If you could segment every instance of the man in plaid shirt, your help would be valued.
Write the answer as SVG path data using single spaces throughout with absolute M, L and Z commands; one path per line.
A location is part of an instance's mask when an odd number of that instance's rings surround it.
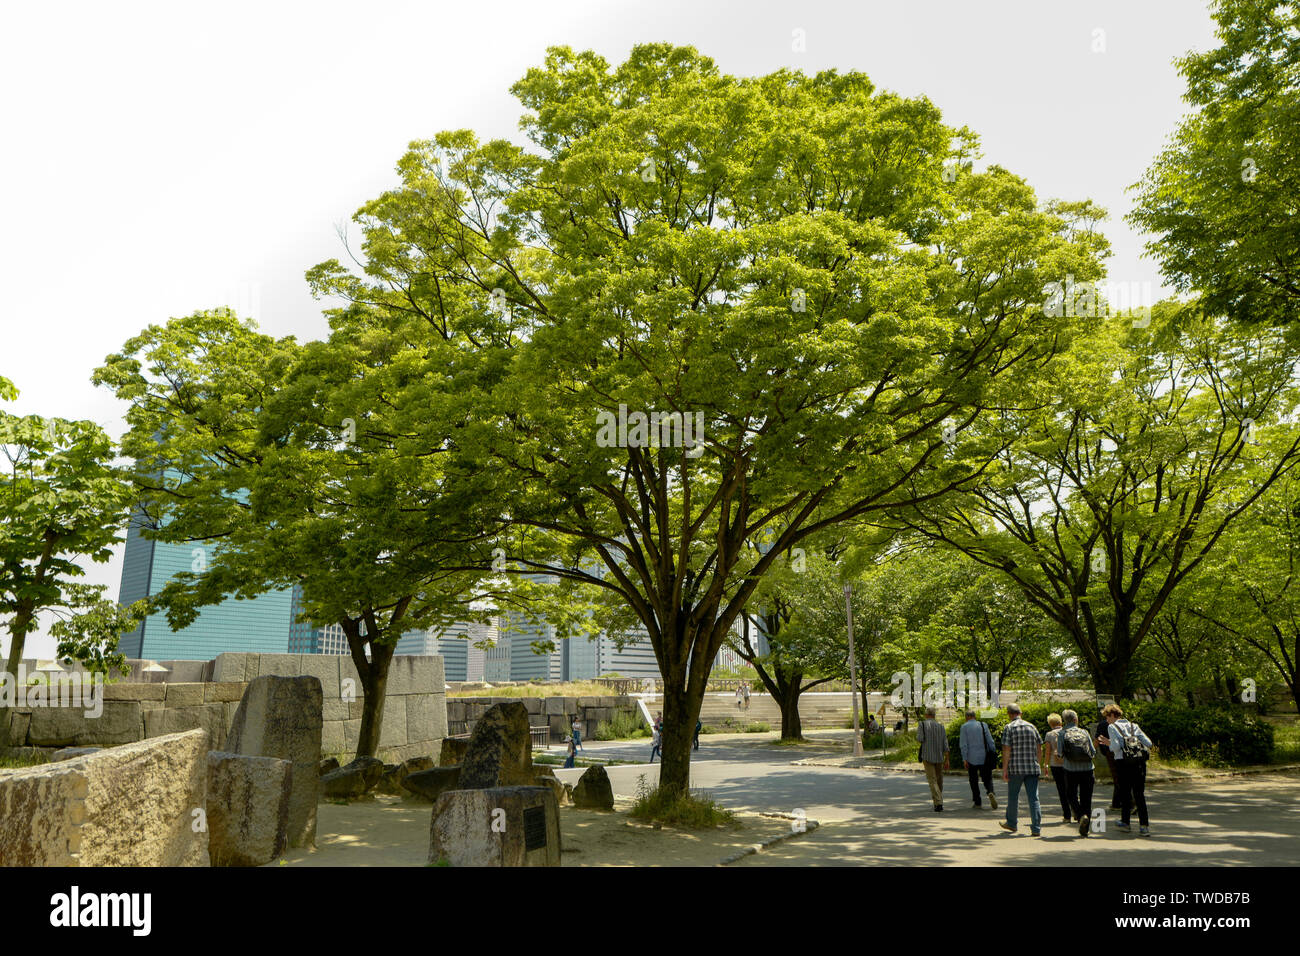
M 1038 786 L 1040 769 L 1038 760 L 1042 739 L 1038 729 L 1032 724 L 1023 720 L 1019 706 L 1013 703 L 1007 709 L 1010 720 L 1002 733 L 1003 757 L 1003 778 L 1008 785 L 1007 819 L 999 824 L 1005 830 L 1016 833 L 1018 820 L 1018 801 L 1020 790 L 1023 785 L 1029 801 L 1031 820 L 1031 834 L 1039 837 L 1041 830 L 1041 808 L 1038 795 Z

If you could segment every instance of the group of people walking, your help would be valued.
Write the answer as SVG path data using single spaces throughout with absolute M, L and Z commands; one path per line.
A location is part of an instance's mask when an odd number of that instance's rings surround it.
M 1009 721 L 1001 734 L 1002 778 L 1007 785 L 1006 817 L 999 825 L 1010 833 L 1019 830 L 1019 797 L 1022 789 L 1028 798 L 1031 835 L 1041 835 L 1042 813 L 1039 797 L 1039 779 L 1050 774 L 1056 786 L 1065 825 L 1077 824 L 1079 837 L 1087 837 L 1090 829 L 1095 778 L 1093 761 L 1099 753 L 1105 756 L 1115 785 L 1111 808 L 1122 813 L 1118 831 L 1131 832 L 1131 811 L 1137 809 L 1140 835 L 1150 836 L 1148 809 L 1145 797 L 1146 764 L 1153 743 L 1135 722 L 1125 718 L 1120 706 L 1110 702 L 1101 709 L 1100 719 L 1091 732 L 1080 725 L 1077 712 L 1070 710 L 1048 716 L 1049 730 L 1045 738 L 1034 724 L 1024 720 L 1018 704 L 1007 706 Z M 978 719 L 975 710 L 967 710 L 959 735 L 959 747 L 973 797 L 973 808 L 981 808 L 985 795 L 994 810 L 998 807 L 992 776 L 999 757 L 989 726 Z M 928 708 L 916 734 L 935 812 L 943 811 L 943 775 L 950 767 L 949 745 L 946 730 L 936 718 L 934 708 Z

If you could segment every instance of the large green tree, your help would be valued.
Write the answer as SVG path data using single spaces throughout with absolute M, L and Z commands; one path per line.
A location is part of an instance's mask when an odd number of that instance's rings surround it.
M 1293 477 L 1276 483 L 1232 529 L 1201 582 L 1201 601 L 1187 609 L 1189 617 L 1211 626 L 1206 656 L 1218 663 L 1241 654 L 1231 646 L 1243 644 L 1282 682 L 1300 707 L 1300 483 Z M 1239 697 L 1241 679 L 1250 674 L 1228 673 L 1233 697 Z
M 323 342 L 299 343 L 262 334 L 227 310 L 218 309 L 150 326 L 108 359 L 95 378 L 130 403 L 122 451 L 134 458 L 140 520 L 151 538 L 201 547 L 201 571 L 179 575 L 157 598 L 175 628 L 191 623 L 200 607 L 295 585 L 301 586 L 303 617 L 319 625 L 341 625 L 365 695 L 356 754 L 372 756 L 380 744 L 387 676 L 395 645 L 403 633 L 472 614 L 467 604 L 480 594 L 472 568 L 490 569 L 497 514 L 474 480 L 443 467 L 449 456 L 421 445 L 417 453 L 403 444 L 433 422 L 450 434 L 461 405 L 440 386 L 450 366 L 431 360 L 441 350 L 454 347 L 422 323 L 392 334 L 406 335 L 428 361 L 410 362 L 417 352 L 390 353 L 390 329 L 373 330 L 361 316 Z M 411 401 L 396 407 L 388 397 L 399 389 Z
M 1102 318 L 1059 371 L 1049 408 L 1027 415 L 1006 415 L 988 427 L 1019 435 L 971 492 L 896 512 L 897 525 L 957 548 L 1013 583 L 1072 638 L 1101 692 L 1127 696 L 1135 688 L 1130 672 L 1137 652 L 1169 602 L 1247 508 L 1300 462 L 1300 436 L 1286 423 L 1297 401 L 1293 370 L 1297 353 L 1286 335 L 1264 326 L 1252 332 L 1203 315 L 1195 306 L 1160 303 L 1147 327 L 1135 327 L 1128 317 Z
M 115 651 L 117 634 L 134 626 L 139 606 L 117 612 L 102 597 L 104 588 L 77 581 L 84 576 L 83 561 L 106 562 L 126 523 L 131 493 L 130 484 L 114 463 L 116 448 L 107 434 L 92 422 L 13 414 L 0 408 L 0 451 L 5 463 L 0 479 L 0 618 L 9 634 L 9 651 L 5 671 L 16 681 L 27 637 L 36 630 L 40 614 L 54 616 L 60 657 L 83 660 L 97 670 L 122 661 Z M 0 704 L 0 750 L 10 745 L 10 712 Z M 13 401 L 19 393 L 11 381 L 0 376 L 0 401 Z
M 1208 311 L 1246 322 L 1291 323 L 1300 315 L 1300 6 L 1284 0 L 1218 0 L 1213 9 L 1220 45 L 1206 52 L 1189 54 L 1177 63 L 1188 84 L 1185 97 L 1194 109 L 1139 183 L 1138 205 L 1130 218 L 1154 236 L 1148 247 L 1162 264 L 1165 275 L 1180 291 L 1202 294 Z
M 472 339 L 487 370 L 473 394 L 477 423 L 458 439 L 460 450 L 515 494 L 501 518 L 516 532 L 510 566 L 565 578 L 635 615 L 654 647 L 665 685 L 663 787 L 688 788 L 691 738 L 713 658 L 778 557 L 825 529 L 886 507 L 935 498 L 969 479 L 979 463 L 943 462 L 947 437 L 990 408 L 1012 405 L 1062 346 L 1070 323 L 1043 313 L 1041 289 L 1049 281 L 1100 276 L 1097 211 L 1087 203 L 1040 204 L 1027 184 L 1003 168 L 973 171 L 974 134 L 945 125 L 931 102 L 880 91 L 862 74 L 780 72 L 757 78 L 729 77 L 693 48 L 640 45 L 617 67 L 595 54 L 555 48 L 512 89 L 525 106 L 526 146 L 451 132 L 414 144 L 398 166 L 402 184 L 361 209 L 365 265 L 358 275 L 331 261 L 312 271 L 315 288 L 387 317 L 413 317 Z M 750 562 L 747 543 L 774 529 L 770 550 Z M 442 447 L 446 434 L 431 429 L 428 447 Z

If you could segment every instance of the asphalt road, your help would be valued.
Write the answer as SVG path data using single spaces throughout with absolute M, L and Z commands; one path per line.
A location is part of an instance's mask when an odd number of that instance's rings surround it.
M 1027 800 L 1021 795 L 1021 832 L 1008 835 L 997 826 L 1005 810 L 973 810 L 965 775 L 947 777 L 945 812 L 934 813 L 923 774 L 874 768 L 858 769 L 793 765 L 796 760 L 847 753 L 848 732 L 813 732 L 824 744 L 792 748 L 773 746 L 770 735 L 704 735 L 692 762 L 692 788 L 706 790 L 723 805 L 736 809 L 790 812 L 799 808 L 823 826 L 742 861 L 739 865 L 965 865 L 1018 864 L 1172 866 L 1300 865 L 1300 774 L 1273 774 L 1213 779 L 1147 786 L 1153 834 L 1149 839 L 1130 834 L 1114 831 L 1118 811 L 1110 819 L 1107 833 L 1080 838 L 1074 828 L 1063 826 L 1052 781 L 1040 784 L 1044 826 L 1041 839 L 1029 836 Z M 642 776 L 653 786 L 659 776 L 658 764 L 607 768 L 616 794 L 633 795 Z M 586 757 L 647 760 L 649 741 L 589 743 Z M 557 770 L 560 779 L 574 783 L 582 770 Z M 1110 788 L 1101 787 L 1097 805 L 1109 804 Z M 995 777 L 997 795 L 1005 798 L 1006 785 Z

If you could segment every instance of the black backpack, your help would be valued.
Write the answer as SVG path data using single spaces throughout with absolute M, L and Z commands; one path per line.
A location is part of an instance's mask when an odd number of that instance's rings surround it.
M 1061 731 L 1062 751 L 1063 757 L 1069 760 L 1083 762 L 1090 762 L 1091 756 L 1088 746 L 1090 739 L 1086 731 L 1076 725 Z
M 1131 721 L 1126 720 L 1116 722 L 1116 726 L 1119 730 L 1122 740 L 1121 752 L 1124 759 L 1129 760 L 1146 759 L 1149 754 L 1148 749 L 1141 742 L 1137 735 L 1139 728 Z M 1120 724 L 1122 723 L 1128 726 L 1127 734 Z

